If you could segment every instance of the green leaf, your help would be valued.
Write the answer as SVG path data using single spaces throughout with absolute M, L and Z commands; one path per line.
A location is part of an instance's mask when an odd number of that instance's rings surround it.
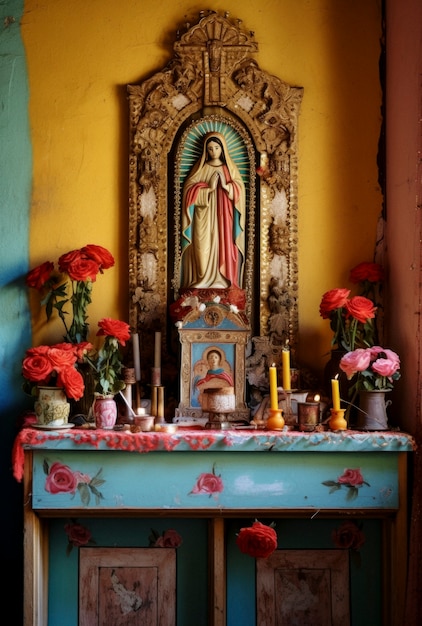
M 90 492 L 88 487 L 86 483 L 79 483 L 77 487 L 80 495 L 81 500 L 83 505 L 89 505 L 90 499 Z
M 99 499 L 103 499 L 104 497 L 101 492 L 97 490 L 95 486 L 92 485 L 92 483 L 89 483 L 88 486 L 93 494 Z
M 349 487 L 348 490 L 348 494 L 347 492 L 346 498 L 348 501 L 356 499 L 358 494 L 358 489 L 355 487 Z

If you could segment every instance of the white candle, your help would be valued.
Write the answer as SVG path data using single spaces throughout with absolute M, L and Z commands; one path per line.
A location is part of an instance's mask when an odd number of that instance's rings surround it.
M 136 381 L 140 381 L 141 377 L 140 356 L 140 350 L 139 337 L 138 333 L 132 333 L 133 353 L 133 358 L 135 373 L 135 377 Z
M 154 358 L 154 368 L 158 368 L 157 369 L 161 367 L 161 332 L 155 332 L 155 337 Z

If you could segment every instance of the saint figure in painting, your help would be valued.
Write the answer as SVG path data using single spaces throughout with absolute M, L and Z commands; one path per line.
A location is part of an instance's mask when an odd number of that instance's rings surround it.
M 229 386 L 234 387 L 234 382 L 229 363 L 227 362 L 223 352 L 216 348 L 212 348 L 207 353 L 205 358 L 198 362 L 194 368 L 194 384 L 192 406 L 201 406 L 201 396 L 205 389 L 209 389 L 220 388 Z M 207 368 L 205 372 L 203 370 L 205 362 Z
M 229 154 L 224 136 L 216 132 L 205 134 L 202 155 L 186 178 L 183 190 L 181 258 L 181 287 L 186 288 L 216 288 L 241 287 L 243 266 L 245 255 L 245 187 L 238 168 Z

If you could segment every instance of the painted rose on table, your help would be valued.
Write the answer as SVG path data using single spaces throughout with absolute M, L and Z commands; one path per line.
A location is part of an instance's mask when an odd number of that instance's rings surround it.
M 90 544 L 95 544 L 95 541 L 93 541 L 91 531 L 86 527 L 74 520 L 64 525 L 64 529 L 67 535 L 68 539 L 68 543 L 66 551 L 67 555 L 69 555 L 73 547 L 77 548 L 83 546 Z
M 332 480 L 323 481 L 323 485 L 330 487 L 330 494 L 341 489 L 343 486 L 347 488 L 347 494 L 346 496 L 348 500 L 355 499 L 358 495 L 360 487 L 361 488 L 365 485 L 370 486 L 368 482 L 364 480 L 361 470 L 357 468 L 355 469 L 349 468 L 344 470 L 343 474 L 338 477 L 336 481 Z
M 195 495 L 207 495 L 210 497 L 216 494 L 223 492 L 224 488 L 224 485 L 220 475 L 216 475 L 215 471 L 215 467 L 213 467 L 212 473 L 201 473 L 196 482 L 190 494 Z
M 151 529 L 151 534 L 149 538 L 149 543 L 150 547 L 177 548 L 181 545 L 183 541 L 181 535 L 174 529 L 169 529 L 165 530 L 162 534 L 159 534 L 157 530 Z
M 100 477 L 102 470 L 101 468 L 93 478 L 79 471 L 73 471 L 69 466 L 57 461 L 50 466 L 47 460 L 44 460 L 43 467 L 46 475 L 45 490 L 53 495 L 61 493 L 68 493 L 74 496 L 77 490 L 81 498 L 82 504 L 87 505 L 90 503 L 91 493 L 95 498 L 97 506 L 104 497 L 98 488 L 106 481 Z
M 365 536 L 362 530 L 358 524 L 351 520 L 346 520 L 337 528 L 332 531 L 332 541 L 337 548 L 344 549 L 349 549 L 357 551 L 362 547 L 365 542 Z

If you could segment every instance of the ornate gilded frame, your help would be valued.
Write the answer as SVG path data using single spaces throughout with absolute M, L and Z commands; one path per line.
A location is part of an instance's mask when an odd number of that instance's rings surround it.
M 288 340 L 293 351 L 297 341 L 298 312 L 297 223 L 297 122 L 303 91 L 301 87 L 291 86 L 261 69 L 253 57 L 259 49 L 252 32 L 244 29 L 241 21 L 210 11 L 201 11 L 197 23 L 193 20 L 177 31 L 173 57 L 164 68 L 139 84 L 128 86 L 130 117 L 129 176 L 129 319 L 132 329 L 139 333 L 145 363 L 152 363 L 153 332 L 162 331 L 165 355 L 174 355 L 178 338 L 169 314 L 169 307 L 177 298 L 178 251 L 174 241 L 180 190 L 174 168 L 184 131 L 199 119 L 219 119 L 242 130 L 251 158 L 250 177 L 251 199 L 249 215 L 249 254 L 245 276 L 246 312 L 251 322 L 251 334 L 270 337 L 271 345 L 280 347 Z

